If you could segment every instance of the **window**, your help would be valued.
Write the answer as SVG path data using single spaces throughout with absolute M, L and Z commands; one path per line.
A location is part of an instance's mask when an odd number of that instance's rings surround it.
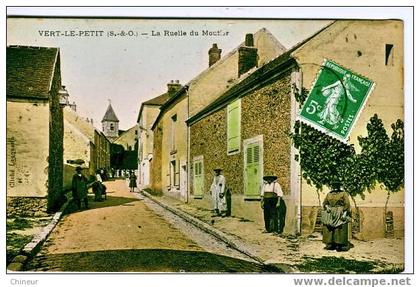
M 173 152 L 176 149 L 175 146 L 176 137 L 175 139 L 176 132 L 176 128 L 177 116 L 176 114 L 171 117 L 171 148 Z
M 385 44 L 385 65 L 389 66 L 393 66 L 393 58 L 394 48 L 393 50 L 394 45 L 392 44 Z
M 114 131 L 114 124 L 112 123 L 110 123 L 110 130 L 113 131 Z
M 179 187 L 179 179 L 180 174 L 179 169 L 179 161 L 177 162 L 176 160 L 172 160 L 170 163 L 170 186 L 173 187 Z
M 239 99 L 228 105 L 227 110 L 227 154 L 235 154 L 240 152 L 241 132 L 241 100 Z

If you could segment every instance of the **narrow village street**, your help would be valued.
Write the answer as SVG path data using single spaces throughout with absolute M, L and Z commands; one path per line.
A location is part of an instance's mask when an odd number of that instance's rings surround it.
M 203 273 L 394 274 L 413 271 L 412 220 L 414 207 L 412 179 L 411 153 L 406 153 L 412 130 L 406 113 L 405 70 L 405 22 L 399 18 L 373 19 L 252 19 L 220 19 L 204 22 L 196 18 L 177 19 L 178 31 L 172 33 L 173 19 L 68 18 L 8 17 L 7 61 L 6 208 L 6 263 L 8 272 L 70 272 Z M 82 35 L 59 35 L 58 27 L 63 31 L 80 31 Z
M 89 209 L 79 211 L 66 215 L 50 236 L 42 249 L 38 254 L 27 266 L 28 271 L 129 272 L 263 272 L 263 267 L 244 255 L 230 248 L 210 235 L 187 223 L 146 198 L 136 193 L 130 193 L 125 180 L 107 181 L 108 199 L 102 202 L 93 202 L 93 197 L 89 199 Z

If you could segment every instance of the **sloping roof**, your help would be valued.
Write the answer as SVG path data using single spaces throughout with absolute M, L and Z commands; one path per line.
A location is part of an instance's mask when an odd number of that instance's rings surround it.
M 187 119 L 186 124 L 190 125 L 218 110 L 227 105 L 232 99 L 240 97 L 248 92 L 250 88 L 264 85 L 265 82 L 269 82 L 269 79 L 279 74 L 283 70 L 290 68 L 294 63 L 295 61 L 291 54 L 332 25 L 334 21 L 311 36 L 300 42 L 281 55 L 242 78 L 240 82 L 230 88 L 217 99 L 193 116 Z
M 159 113 L 152 126 L 151 128 L 153 131 L 160 120 L 167 109 L 175 102 L 181 99 L 182 99 L 181 96 L 186 95 L 186 91 L 188 91 L 189 86 L 187 85 L 183 85 L 178 91 L 174 93 L 174 95 L 169 98 L 164 104 L 160 106 L 160 110 Z
M 140 121 L 140 117 L 142 113 L 143 109 L 145 105 L 156 106 L 161 106 L 167 102 L 169 98 L 170 98 L 168 93 L 165 93 L 161 95 L 146 101 L 142 103 L 138 114 L 137 121 L 138 122 Z
M 52 84 L 52 81 L 59 55 L 59 49 L 56 48 L 18 46 L 9 46 L 7 49 L 7 58 L 6 62 L 7 72 L 7 97 L 48 99 Z
M 67 123 L 72 125 L 76 128 L 92 142 L 94 142 L 94 133 L 95 127 L 89 122 L 84 118 L 79 115 L 73 110 L 69 107 L 65 106 L 63 110 L 63 114 L 64 120 L 68 122 Z
M 221 66 L 229 59 L 235 55 L 238 51 L 240 47 L 244 46 L 245 42 L 243 41 L 235 48 L 229 52 L 211 66 L 207 68 L 197 75 L 186 84 L 166 101 L 160 108 L 160 112 L 152 127 L 153 130 L 158 122 L 169 107 L 181 97 L 182 97 L 192 84 L 199 81 L 207 74 L 216 69 L 220 69 L 220 65 Z M 272 34 L 267 28 L 262 28 L 253 34 L 255 39 L 259 35 L 266 35 L 270 40 L 270 42 L 277 52 L 277 55 L 280 55 L 286 51 L 286 49 Z M 228 90 L 228 88 L 225 89 Z
M 169 94 L 167 93 L 165 93 L 157 97 L 151 99 L 142 103 L 145 105 L 159 105 L 159 106 L 164 104 L 169 98 Z
M 137 136 L 136 132 L 137 130 L 137 125 L 134 125 L 134 126 L 127 130 L 122 133 L 117 139 L 112 142 L 115 144 L 119 144 L 123 146 L 127 151 L 128 147 L 129 146 L 134 146 L 136 142 Z
M 112 104 L 109 104 L 106 112 L 101 122 L 108 121 L 119 122 L 119 121 L 111 105 Z

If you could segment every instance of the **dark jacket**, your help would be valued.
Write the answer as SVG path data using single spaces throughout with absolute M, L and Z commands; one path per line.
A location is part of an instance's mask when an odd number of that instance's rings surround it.
M 87 197 L 88 190 L 87 187 L 87 180 L 85 176 L 76 174 L 73 176 L 72 183 L 72 193 L 74 198 L 82 199 L 86 197 Z

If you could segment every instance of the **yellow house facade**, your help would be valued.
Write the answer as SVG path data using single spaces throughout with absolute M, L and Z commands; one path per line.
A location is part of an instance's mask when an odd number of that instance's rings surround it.
M 376 113 L 383 122 L 388 134 L 392 133 L 390 125 L 398 119 L 404 119 L 404 106 L 403 31 L 403 22 L 398 20 L 358 21 L 339 21 L 335 22 L 292 53 L 300 68 L 300 73 L 297 82 L 309 90 L 324 59 L 329 59 L 375 82 L 375 88 L 369 97 L 363 110 L 350 135 L 349 143 L 354 145 L 357 151 L 361 150 L 356 137 L 367 135 L 366 125 L 371 117 Z M 363 201 L 359 196 L 355 198 L 361 213 L 361 224 L 360 237 L 366 239 L 384 237 L 384 208 L 387 196 L 387 192 L 378 185 L 371 193 L 366 193 L 366 197 Z M 317 193 L 314 187 L 307 185 L 305 181 L 294 181 L 295 188 L 301 189 L 302 221 L 302 230 L 304 234 L 313 230 L 316 219 L 316 207 L 319 206 Z M 390 196 L 388 208 L 393 214 L 394 232 L 396 236 L 403 236 L 404 226 L 404 189 Z M 325 196 L 327 189 L 321 193 L 321 202 Z
M 137 120 L 138 155 L 138 183 L 141 188 L 151 188 L 151 165 L 154 158 L 153 147 L 154 149 L 154 137 L 152 127 L 158 116 L 160 111 L 160 107 L 169 99 L 169 93 L 165 93 L 159 96 L 142 103 L 140 109 Z
M 188 113 L 188 100 L 185 87 L 181 87 L 180 90 L 170 97 L 166 103 L 161 107 L 161 111 L 152 128 L 154 132 L 154 154 L 153 163 L 152 180 L 154 189 L 159 189 L 171 196 L 186 201 L 188 197 L 187 190 L 187 161 L 188 153 L 187 128 L 185 123 Z

